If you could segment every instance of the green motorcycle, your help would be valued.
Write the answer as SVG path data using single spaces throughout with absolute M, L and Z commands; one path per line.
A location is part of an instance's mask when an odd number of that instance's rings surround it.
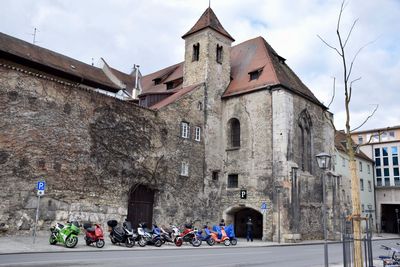
M 51 234 L 49 240 L 50 245 L 54 245 L 58 243 L 64 244 L 68 248 L 72 248 L 76 246 L 78 242 L 78 235 L 80 232 L 80 224 L 76 221 L 72 221 L 74 222 L 69 222 L 65 225 L 58 223 L 50 228 Z

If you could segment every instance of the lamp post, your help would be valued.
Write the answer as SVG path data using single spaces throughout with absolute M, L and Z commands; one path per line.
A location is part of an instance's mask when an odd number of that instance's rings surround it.
M 398 212 L 399 214 L 399 210 L 397 207 L 395 210 L 397 222 L 397 230 L 398 232 L 396 233 L 400 234 L 399 220 L 399 216 Z
M 324 242 L 324 259 L 325 267 L 328 267 L 328 256 L 327 237 L 327 226 L 326 209 L 327 211 L 326 204 L 326 196 L 325 183 L 324 174 L 326 170 L 330 168 L 330 166 L 331 156 L 328 154 L 323 152 L 315 156 L 318 164 L 318 167 L 323 171 L 322 175 L 323 205 L 323 222 Z

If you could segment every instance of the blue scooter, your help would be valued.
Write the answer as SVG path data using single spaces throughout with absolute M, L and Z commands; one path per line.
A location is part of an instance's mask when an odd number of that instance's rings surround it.
M 206 224 L 205 226 L 204 224 L 203 229 L 198 229 L 196 236 L 197 234 L 197 238 L 203 241 L 206 241 L 209 246 L 213 246 L 215 244 L 215 240 L 212 238 L 211 237 L 211 232 Z M 203 233 L 204 231 L 204 235 Z
M 234 226 L 235 225 L 231 224 L 225 227 L 225 231 L 230 240 L 231 245 L 234 245 L 234 247 L 237 243 L 237 238 L 235 236 L 234 230 Z

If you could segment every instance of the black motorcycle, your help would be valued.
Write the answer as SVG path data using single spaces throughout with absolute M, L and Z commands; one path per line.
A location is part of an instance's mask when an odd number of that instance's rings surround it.
M 133 230 L 129 221 L 125 221 L 121 227 L 116 220 L 109 220 L 107 223 L 108 227 L 109 225 L 110 239 L 113 244 L 117 244 L 125 243 L 126 248 L 127 247 L 133 247 L 135 244 L 135 240 L 136 236 L 134 235 Z

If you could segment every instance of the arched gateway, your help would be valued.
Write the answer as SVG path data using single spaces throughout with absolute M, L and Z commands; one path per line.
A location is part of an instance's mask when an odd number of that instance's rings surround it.
M 134 227 L 138 225 L 138 223 L 144 222 L 148 225 L 152 225 L 153 210 L 154 194 L 154 190 L 151 189 L 143 185 L 134 185 L 131 189 L 129 194 L 128 207 L 128 219 Z
M 253 228 L 254 228 L 253 237 L 260 240 L 263 236 L 263 218 L 262 214 L 258 211 L 252 208 L 248 207 L 233 207 L 226 211 L 226 216 L 227 222 L 233 222 L 235 227 L 235 233 L 237 237 L 246 237 L 246 225 L 248 218 L 252 218 Z

